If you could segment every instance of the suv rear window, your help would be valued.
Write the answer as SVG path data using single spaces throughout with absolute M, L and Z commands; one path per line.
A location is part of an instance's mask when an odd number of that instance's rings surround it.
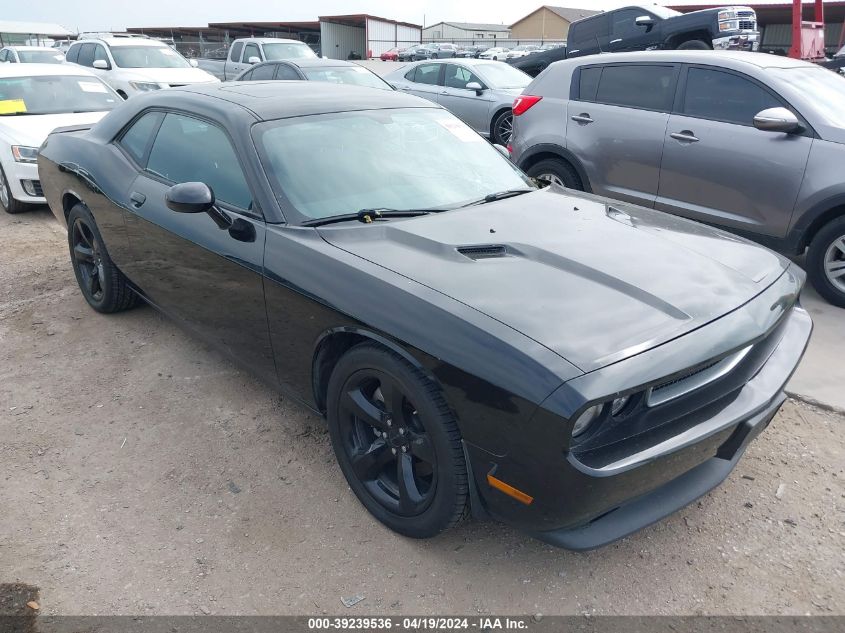
M 675 85 L 675 70 L 674 66 L 624 64 L 617 66 L 605 66 L 600 77 L 595 102 L 641 109 L 670 111 L 674 99 Z

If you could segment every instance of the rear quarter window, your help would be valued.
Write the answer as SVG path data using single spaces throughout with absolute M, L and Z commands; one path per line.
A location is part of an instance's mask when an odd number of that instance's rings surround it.
M 676 70 L 674 66 L 625 64 L 616 66 L 603 66 L 596 93 L 595 101 L 599 103 L 641 109 L 664 111 L 670 111 L 674 99 Z

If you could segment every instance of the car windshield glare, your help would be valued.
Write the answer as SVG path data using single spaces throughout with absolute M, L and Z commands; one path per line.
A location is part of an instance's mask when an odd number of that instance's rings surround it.
M 778 69 L 769 69 L 777 78 L 797 92 L 804 95 L 812 95 L 813 107 L 819 110 L 831 125 L 838 127 L 845 127 L 845 77 L 827 69 L 818 67 L 812 68 L 800 67 L 802 68 Z
M 171 48 L 166 46 L 129 46 L 121 45 L 111 47 L 111 52 L 117 66 L 124 68 L 191 68 L 189 62 Z
M 349 84 L 387 90 L 392 90 L 391 86 L 373 73 L 363 67 L 353 66 L 347 67 L 313 68 L 305 68 L 301 70 L 308 80 L 342 84 Z
M 265 122 L 255 126 L 254 136 L 270 181 L 284 208 L 292 206 L 306 221 L 357 212 L 362 209 L 446 209 L 458 207 L 495 192 L 532 187 L 530 180 L 478 134 L 448 112 L 432 108 L 415 108 L 344 112 Z
M 518 69 L 506 64 L 496 62 L 473 65 L 472 69 L 477 71 L 491 88 L 511 89 L 523 89 L 532 81 L 531 77 Z
M 310 58 L 317 58 L 316 54 L 307 44 L 301 43 L 264 43 L 263 48 L 266 60 L 270 61 L 275 60 Z
M 64 57 L 59 50 L 50 51 L 40 50 L 33 51 L 19 50 L 17 55 L 22 63 L 51 63 L 56 64 L 64 62 Z
M 96 77 L 61 75 L 58 76 L 27 76 L 0 79 L 0 116 L 23 114 L 50 114 L 112 110 L 121 99 Z

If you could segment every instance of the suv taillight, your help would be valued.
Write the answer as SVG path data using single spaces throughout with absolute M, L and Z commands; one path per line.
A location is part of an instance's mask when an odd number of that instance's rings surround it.
M 521 95 L 515 99 L 512 108 L 512 112 L 514 116 L 519 116 L 523 114 L 543 98 L 539 96 L 525 95 Z

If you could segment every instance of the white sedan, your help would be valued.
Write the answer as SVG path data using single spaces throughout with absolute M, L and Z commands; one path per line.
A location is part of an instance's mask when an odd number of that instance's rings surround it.
M 59 49 L 46 47 L 24 46 L 7 46 L 0 49 L 0 63 L 45 63 L 56 64 L 64 62 L 64 55 Z
M 40 147 L 51 131 L 58 127 L 93 124 L 122 101 L 114 91 L 93 74 L 77 66 L 53 64 L 1 64 L 0 69 L 0 205 L 7 213 L 17 213 L 27 210 L 31 205 L 45 203 L 38 172 L 37 159 Z
M 493 47 L 495 48 L 490 48 L 482 52 L 478 57 L 479 59 L 492 60 L 505 60 L 508 50 L 508 49 L 500 47 Z

